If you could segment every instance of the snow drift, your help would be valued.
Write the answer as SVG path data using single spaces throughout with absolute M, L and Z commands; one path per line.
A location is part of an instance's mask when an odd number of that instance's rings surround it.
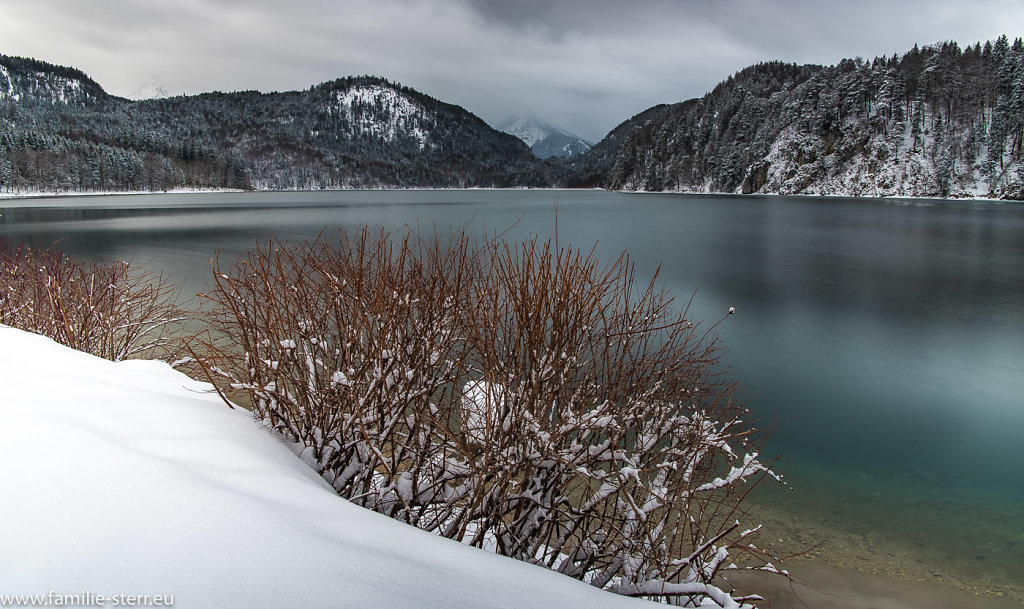
M 0 326 L 0 455 L 5 471 L 0 480 L 0 537 L 0 597 L 24 605 L 74 594 L 98 607 L 137 594 L 136 605 L 172 604 L 177 607 L 625 607 L 648 603 L 614 595 L 549 571 L 440 538 L 349 504 L 244 411 L 227 409 L 209 388 L 156 361 L 110 362 L 60 346 L 47 338 Z

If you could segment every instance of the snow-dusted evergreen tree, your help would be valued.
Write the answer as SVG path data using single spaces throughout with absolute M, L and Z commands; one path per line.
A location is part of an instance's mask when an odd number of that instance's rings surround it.
M 945 122 L 940 112 L 936 117 L 934 127 L 934 147 L 933 156 L 935 160 L 935 175 L 940 194 L 947 197 L 950 193 L 953 165 L 953 152 L 950 144 L 947 140 Z

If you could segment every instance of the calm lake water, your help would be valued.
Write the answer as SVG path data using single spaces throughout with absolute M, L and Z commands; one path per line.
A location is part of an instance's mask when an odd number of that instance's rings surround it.
M 489 232 L 510 229 L 512 236 L 554 234 L 556 200 L 559 239 L 610 257 L 626 249 L 644 278 L 661 265 L 660 279 L 684 302 L 693 294 L 693 316 L 711 323 L 737 308 L 719 327 L 728 362 L 747 391 L 751 410 L 772 433 L 765 452 L 776 456 L 793 490 L 762 493 L 764 503 L 814 526 L 841 548 L 827 558 L 861 568 L 850 556 L 862 556 L 889 571 L 908 561 L 918 563 L 906 577 L 979 582 L 977 586 L 1024 599 L 1024 206 L 991 202 L 627 194 L 596 191 L 412 191 L 192 194 L 0 200 L 0 235 L 91 257 L 134 260 L 164 270 L 194 294 L 204 288 L 216 250 L 225 261 L 270 234 L 297 238 L 315 236 L 326 227 L 468 225 Z

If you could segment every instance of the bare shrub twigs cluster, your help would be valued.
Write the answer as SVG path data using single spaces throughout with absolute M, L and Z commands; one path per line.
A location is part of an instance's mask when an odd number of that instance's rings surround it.
M 215 268 L 209 299 L 219 337 L 206 341 L 197 354 L 209 374 L 227 390 L 246 392 L 260 418 L 294 442 L 298 451 L 344 498 L 438 534 L 550 568 L 619 594 L 735 607 L 755 598 L 733 598 L 723 587 L 722 574 L 733 568 L 736 553 L 764 559 L 752 542 L 760 527 L 740 527 L 745 493 L 771 472 L 759 459 L 735 384 L 721 372 L 715 327 L 700 329 L 654 281 L 639 285 L 627 256 L 602 264 L 593 253 L 531 239 L 515 244 L 498 238 L 477 243 L 462 231 L 425 237 L 410 231 L 400 237 L 367 231 L 292 245 L 270 240 L 227 269 Z M 776 570 L 763 559 L 758 568 Z
M 0 323 L 44 335 L 66 346 L 114 361 L 135 357 L 160 357 L 172 360 L 184 347 L 177 327 L 186 320 L 187 314 L 176 302 L 178 288 L 163 276 L 123 262 L 107 263 L 81 260 L 68 256 L 53 248 L 42 250 L 0 239 Z
M 206 296 L 212 303 L 212 324 L 219 336 L 203 345 L 202 359 L 214 376 L 227 380 L 231 390 L 247 392 L 258 414 L 272 427 L 300 444 L 302 455 L 344 496 L 360 504 L 414 523 L 421 514 L 405 500 L 420 493 L 421 479 L 411 474 L 438 467 L 434 446 L 443 443 L 446 426 L 444 409 L 457 402 L 459 349 L 452 337 L 454 318 L 469 277 L 468 241 L 462 236 L 415 253 L 408 237 L 396 246 L 386 235 L 372 235 L 367 230 L 357 236 L 343 235 L 340 244 L 320 240 L 294 248 L 272 240 L 237 261 L 227 275 L 216 268 L 213 288 Z

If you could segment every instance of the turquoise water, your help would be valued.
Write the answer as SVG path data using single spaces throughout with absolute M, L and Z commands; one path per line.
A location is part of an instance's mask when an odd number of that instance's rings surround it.
M 824 534 L 878 539 L 916 553 L 926 571 L 998 574 L 992 586 L 1019 589 L 1024 579 L 1024 302 L 1024 206 L 991 202 L 628 194 L 593 191 L 497 191 L 475 190 L 157 195 L 0 201 L 0 234 L 92 257 L 132 259 L 169 272 L 190 294 L 203 290 L 215 250 L 226 260 L 269 234 L 298 238 L 316 235 L 325 227 L 468 225 L 479 230 L 553 235 L 557 221 L 559 240 L 611 256 L 627 249 L 641 276 L 651 276 L 661 264 L 660 279 L 685 302 L 693 294 L 693 315 L 710 323 L 737 309 L 718 329 L 730 364 L 746 389 L 752 411 L 771 432 L 766 452 L 777 457 L 794 491 L 765 494 L 765 502 L 797 513 L 822 516 Z

